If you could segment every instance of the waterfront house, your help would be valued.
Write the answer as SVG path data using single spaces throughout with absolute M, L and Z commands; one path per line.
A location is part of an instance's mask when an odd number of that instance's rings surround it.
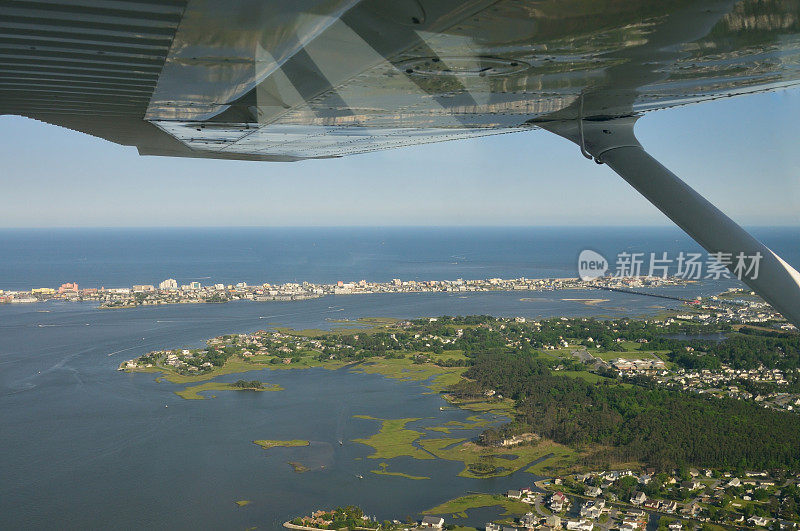
M 517 499 L 517 500 L 521 499 L 522 495 L 521 491 L 517 490 L 508 490 L 507 493 L 507 497 L 511 499 Z
M 422 519 L 420 527 L 427 528 L 442 529 L 444 526 L 444 520 L 442 517 L 430 516 L 426 516 Z
M 552 494 L 549 501 L 549 505 L 550 509 L 554 512 L 560 512 L 564 507 L 567 501 L 566 496 L 561 492 L 557 492 Z

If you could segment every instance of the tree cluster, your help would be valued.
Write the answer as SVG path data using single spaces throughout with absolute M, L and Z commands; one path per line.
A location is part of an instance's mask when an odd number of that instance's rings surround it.
M 564 444 L 597 449 L 593 459 L 624 462 L 637 461 L 661 469 L 687 465 L 709 467 L 786 468 L 794 470 L 800 469 L 800 417 L 794 414 L 762 408 L 752 403 L 730 399 L 712 399 L 675 391 L 604 382 L 592 384 L 581 379 L 561 376 L 551 372 L 546 364 L 535 357 L 517 354 L 486 354 L 478 357 L 464 375 L 472 381 L 458 384 L 451 390 L 455 396 L 481 396 L 484 390 L 491 389 L 517 401 L 517 423 L 534 426 L 539 434 Z

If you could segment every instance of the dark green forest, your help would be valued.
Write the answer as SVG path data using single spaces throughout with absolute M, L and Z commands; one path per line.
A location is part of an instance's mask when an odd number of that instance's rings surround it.
M 530 355 L 489 353 L 477 356 L 465 375 L 469 380 L 456 385 L 450 391 L 459 398 L 483 396 L 483 391 L 491 389 L 517 401 L 517 419 L 505 429 L 511 431 L 530 430 L 563 444 L 586 448 L 600 448 L 591 458 L 599 463 L 636 461 L 661 469 L 683 466 L 738 468 L 777 468 L 800 469 L 800 416 L 763 408 L 751 403 L 729 399 L 708 398 L 672 391 L 606 382 L 591 384 L 581 379 L 555 375 L 542 360 Z M 490 432 L 483 435 L 485 440 L 497 436 Z

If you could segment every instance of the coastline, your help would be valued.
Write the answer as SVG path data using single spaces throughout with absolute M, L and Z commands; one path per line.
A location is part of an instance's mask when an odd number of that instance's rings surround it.
M 213 338 L 207 343 L 218 348 L 225 337 L 225 345 L 248 349 L 249 358 L 237 355 L 207 375 L 177 375 L 174 368 L 150 367 L 150 371 L 162 371 L 161 379 L 168 381 L 202 379 L 212 379 L 219 375 L 250 370 L 301 368 L 344 368 L 401 380 L 419 382 L 441 396 L 451 407 L 513 418 L 516 408 L 514 402 L 504 397 L 487 394 L 478 399 L 466 400 L 448 392 L 453 384 L 464 382 L 465 366 L 444 366 L 448 363 L 463 360 L 463 352 L 452 350 L 405 352 L 403 357 L 372 353 L 354 361 L 337 357 L 326 349 L 335 344 L 345 344 L 353 338 L 376 336 L 387 339 L 410 326 L 412 322 L 372 319 L 373 328 L 359 330 L 297 331 L 284 328 L 273 332 L 264 331 Z M 422 418 L 384 419 L 354 415 L 359 418 L 379 424 L 378 431 L 372 436 L 351 441 L 369 446 L 374 450 L 366 459 L 392 459 L 405 456 L 415 459 L 440 459 L 463 462 L 465 468 L 458 475 L 475 479 L 504 476 L 521 471 L 552 479 L 561 476 L 592 471 L 588 458 L 602 448 L 589 446 L 571 448 L 546 439 L 536 439 L 536 444 L 522 445 L 506 449 L 478 445 L 463 436 L 448 437 L 453 429 L 470 428 L 474 429 L 492 426 L 477 416 L 468 423 L 450 423 L 440 426 L 428 426 L 425 430 L 443 433 L 441 438 L 419 432 L 420 428 L 406 425 Z M 488 326 L 491 331 L 494 322 L 502 330 L 514 324 L 538 327 L 538 322 L 516 321 L 512 318 L 484 318 L 476 316 L 474 325 L 468 320 L 459 322 L 452 331 L 457 332 Z M 561 369 L 562 377 L 587 379 L 590 383 L 613 382 L 604 376 L 586 371 Z M 422 480 L 426 477 L 388 469 L 389 465 L 382 461 L 372 473 L 380 475 L 395 476 L 400 480 Z M 496 493 L 486 498 L 476 498 L 478 506 L 464 506 L 464 510 L 477 507 L 502 505 L 509 503 Z M 628 340 L 622 347 L 626 355 L 648 358 L 641 350 L 644 346 Z M 540 355 L 568 358 L 576 353 L 575 346 L 566 346 L 553 352 L 546 349 Z M 643 469 L 643 463 L 633 461 L 623 462 L 609 461 L 610 468 Z M 436 327 L 440 318 L 417 319 L 413 324 L 420 327 Z M 623 358 L 618 352 L 600 352 L 595 360 Z M 289 461 L 296 473 L 311 471 L 300 462 Z M 296 344 L 296 352 L 280 352 L 290 342 Z M 419 514 L 429 514 L 449 501 Z M 489 469 L 486 473 L 487 453 L 491 454 Z M 298 529 L 323 529 L 298 525 Z M 546 488 L 545 479 L 535 485 Z M 660 357 L 653 353 L 653 361 Z M 622 387 L 632 384 L 618 383 Z M 410 333 L 423 331 L 412 329 Z M 674 315 L 667 320 L 675 321 Z M 460 497 L 450 501 L 456 503 Z
M 533 291 L 538 292 L 592 289 L 619 290 L 644 289 L 689 285 L 696 281 L 673 277 L 636 276 L 632 277 L 602 277 L 592 280 L 583 280 L 574 277 L 528 278 L 504 279 L 498 278 L 467 280 L 431 280 L 423 281 L 394 279 L 390 282 L 370 282 L 363 280 L 356 282 L 338 282 L 334 284 L 319 284 L 307 282 L 275 285 L 268 283 L 250 286 L 244 283 L 233 285 L 202 285 L 198 282 L 180 286 L 173 283 L 165 287 L 165 280 L 157 287 L 153 285 L 139 285 L 123 288 L 80 288 L 73 283 L 63 285 L 59 288 L 33 288 L 26 290 L 0 290 L 0 304 L 26 304 L 56 300 L 68 302 L 99 302 L 99 309 L 111 309 L 174 304 L 190 304 L 223 303 L 241 300 L 260 302 L 275 301 L 288 302 L 315 299 L 331 296 L 412 293 L 454 293 L 461 294 L 491 292 Z M 600 301 L 604 299 L 573 299 L 577 301 Z

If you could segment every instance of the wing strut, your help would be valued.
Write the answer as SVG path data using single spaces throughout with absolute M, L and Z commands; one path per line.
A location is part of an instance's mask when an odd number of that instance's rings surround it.
M 576 120 L 538 123 L 541 127 L 575 142 L 593 156 L 596 162 L 605 163 L 710 253 L 724 253 L 723 257 L 731 259 L 729 269 L 784 316 L 789 321 L 800 329 L 800 273 L 751 235 L 647 153 L 633 134 L 637 116 L 604 120 Z M 740 253 L 749 258 L 760 256 L 757 275 L 753 267 L 749 272 L 741 268 L 738 272 L 734 270 Z M 753 258 L 747 264 L 752 266 Z

